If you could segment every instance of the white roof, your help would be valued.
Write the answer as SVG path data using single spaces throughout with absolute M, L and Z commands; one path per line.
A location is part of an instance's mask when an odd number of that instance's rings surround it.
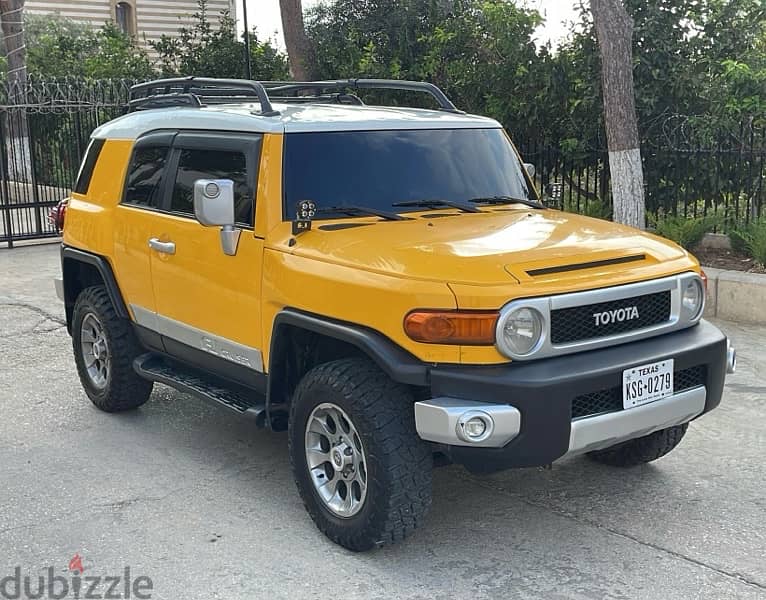
M 146 132 L 161 129 L 198 129 L 266 133 L 415 129 L 500 128 L 498 121 L 485 117 L 441 111 L 411 108 L 328 104 L 290 104 L 276 103 L 272 106 L 280 115 L 268 117 L 259 113 L 260 105 L 256 104 L 213 105 L 200 108 L 182 107 L 154 109 L 133 112 L 113 120 L 97 128 L 92 135 L 97 138 L 116 139 L 135 139 Z

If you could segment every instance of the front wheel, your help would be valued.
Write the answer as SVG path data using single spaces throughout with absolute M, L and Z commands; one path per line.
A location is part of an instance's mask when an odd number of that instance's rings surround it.
M 319 529 L 333 541 L 353 551 L 362 551 L 401 540 L 417 528 L 424 519 L 431 504 L 432 453 L 428 445 L 417 436 L 414 421 L 414 399 L 406 387 L 393 382 L 367 359 L 352 358 L 335 361 L 316 367 L 304 376 L 296 390 L 292 401 L 288 432 L 291 462 L 296 483 L 306 508 Z
M 657 431 L 646 436 L 627 441 L 606 449 L 588 453 L 589 457 L 594 461 L 611 466 L 620 467 L 630 467 L 651 462 L 667 454 L 681 442 L 688 428 L 688 423 Z

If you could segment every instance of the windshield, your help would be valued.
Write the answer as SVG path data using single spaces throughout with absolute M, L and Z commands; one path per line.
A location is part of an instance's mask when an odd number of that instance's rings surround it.
M 502 196 L 527 199 L 530 195 L 519 160 L 502 129 L 477 129 L 400 130 L 293 133 L 285 135 L 284 177 L 285 219 L 293 219 L 298 201 L 313 200 L 319 209 L 343 206 L 365 207 L 393 212 L 420 211 L 428 208 L 395 206 L 399 202 L 433 200 L 443 200 L 467 203 L 472 198 Z M 339 212 L 337 216 L 348 216 Z

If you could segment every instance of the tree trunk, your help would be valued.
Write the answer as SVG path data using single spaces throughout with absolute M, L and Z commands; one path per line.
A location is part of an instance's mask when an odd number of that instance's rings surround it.
M 589 0 L 594 21 L 601 57 L 602 85 L 613 202 L 613 217 L 615 221 L 640 228 L 645 227 L 645 203 L 642 165 L 635 104 L 632 57 L 632 43 L 633 23 L 621 0 Z
M 9 82 L 17 81 L 21 83 L 26 83 L 26 49 L 24 39 L 23 14 L 24 0 L 0 0 L 0 15 L 4 45 L 7 61 L 7 76 Z
M 301 0 L 280 0 L 281 17 L 286 47 L 289 59 L 291 76 L 296 80 L 311 80 L 310 48 L 310 44 L 305 32 Z
M 24 0 L 0 0 L 0 25 L 2 29 L 4 49 L 7 62 L 8 108 L 5 112 L 7 137 L 5 141 L 8 159 L 7 172 L 8 179 L 13 181 L 28 182 L 32 177 L 32 169 L 28 127 L 25 108 L 21 106 L 17 108 L 12 105 L 26 105 L 26 85 L 27 81 L 26 58 L 26 49 L 24 37 L 23 16 Z

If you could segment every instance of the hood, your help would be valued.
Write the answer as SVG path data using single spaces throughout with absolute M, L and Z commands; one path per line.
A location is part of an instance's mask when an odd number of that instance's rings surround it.
M 635 229 L 600 220 L 558 211 L 501 208 L 474 214 L 429 212 L 414 215 L 410 221 L 380 221 L 373 219 L 346 219 L 337 222 L 317 221 L 311 231 L 301 234 L 292 248 L 292 254 L 395 276 L 471 285 L 493 285 L 513 283 L 549 283 L 566 279 L 591 278 L 614 272 L 635 279 L 670 274 L 671 270 L 663 264 L 664 272 L 656 274 L 659 264 L 677 260 L 673 272 L 695 267 L 696 263 L 684 250 L 671 242 Z

